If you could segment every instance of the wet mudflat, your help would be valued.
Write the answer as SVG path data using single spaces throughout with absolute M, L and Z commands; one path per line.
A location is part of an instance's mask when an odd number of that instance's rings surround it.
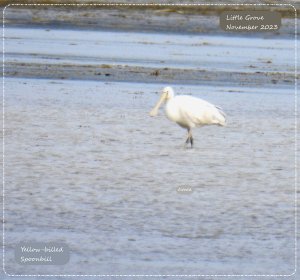
M 272 273 L 289 273 L 293 265 L 294 239 L 293 227 L 294 223 L 294 91 L 287 88 L 268 89 L 239 87 L 175 86 L 175 91 L 200 97 L 222 106 L 228 115 L 228 126 L 224 128 L 216 127 L 205 127 L 194 131 L 195 149 L 187 149 L 183 147 L 186 132 L 167 120 L 162 112 L 157 118 L 150 118 L 147 114 L 158 98 L 157 91 L 164 85 L 136 83 L 114 83 L 6 78 L 6 137 L 6 177 L 6 255 L 7 271 L 15 273 L 122 274 L 215 274 L 240 273 L 249 274 Z M 63 267 L 16 265 L 13 259 L 13 245 L 22 240 L 64 241 L 71 247 L 71 261 Z M 179 194 L 176 190 L 178 186 L 188 186 L 194 189 L 191 194 Z

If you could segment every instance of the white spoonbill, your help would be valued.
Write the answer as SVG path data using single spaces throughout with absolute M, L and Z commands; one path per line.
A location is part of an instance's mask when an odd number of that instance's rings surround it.
M 213 125 L 226 126 L 226 116 L 222 109 L 202 99 L 191 96 L 183 95 L 175 96 L 172 87 L 165 87 L 163 90 L 159 100 L 152 110 L 150 112 L 150 116 L 156 116 L 161 105 L 166 101 L 165 112 L 169 120 L 177 123 L 180 126 L 188 130 L 188 135 L 186 140 L 186 144 L 190 143 L 192 148 L 193 145 L 192 128 L 197 127 L 208 125 Z

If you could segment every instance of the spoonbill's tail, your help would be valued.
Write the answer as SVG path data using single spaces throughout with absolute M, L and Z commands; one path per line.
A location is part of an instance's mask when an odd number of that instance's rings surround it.
M 217 124 L 221 126 L 226 126 L 227 122 L 226 124 L 226 117 L 227 117 L 222 108 L 218 106 L 214 106 L 217 108 L 219 115 L 218 113 L 217 119 L 218 123 Z

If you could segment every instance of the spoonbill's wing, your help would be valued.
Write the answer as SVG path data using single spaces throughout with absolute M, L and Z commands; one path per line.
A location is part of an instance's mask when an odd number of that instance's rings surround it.
M 177 96 L 178 100 L 178 106 L 180 110 L 182 117 L 186 118 L 192 126 L 199 126 L 213 124 L 225 125 L 226 122 L 225 117 L 225 113 L 220 109 L 214 105 L 202 99 L 189 96 Z

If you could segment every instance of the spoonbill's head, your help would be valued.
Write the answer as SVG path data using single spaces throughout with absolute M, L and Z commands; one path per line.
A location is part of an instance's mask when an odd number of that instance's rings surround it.
M 161 105 L 168 100 L 174 97 L 174 92 L 172 88 L 173 87 L 165 87 L 163 90 L 157 103 L 154 107 L 150 112 L 150 116 L 156 116 Z

